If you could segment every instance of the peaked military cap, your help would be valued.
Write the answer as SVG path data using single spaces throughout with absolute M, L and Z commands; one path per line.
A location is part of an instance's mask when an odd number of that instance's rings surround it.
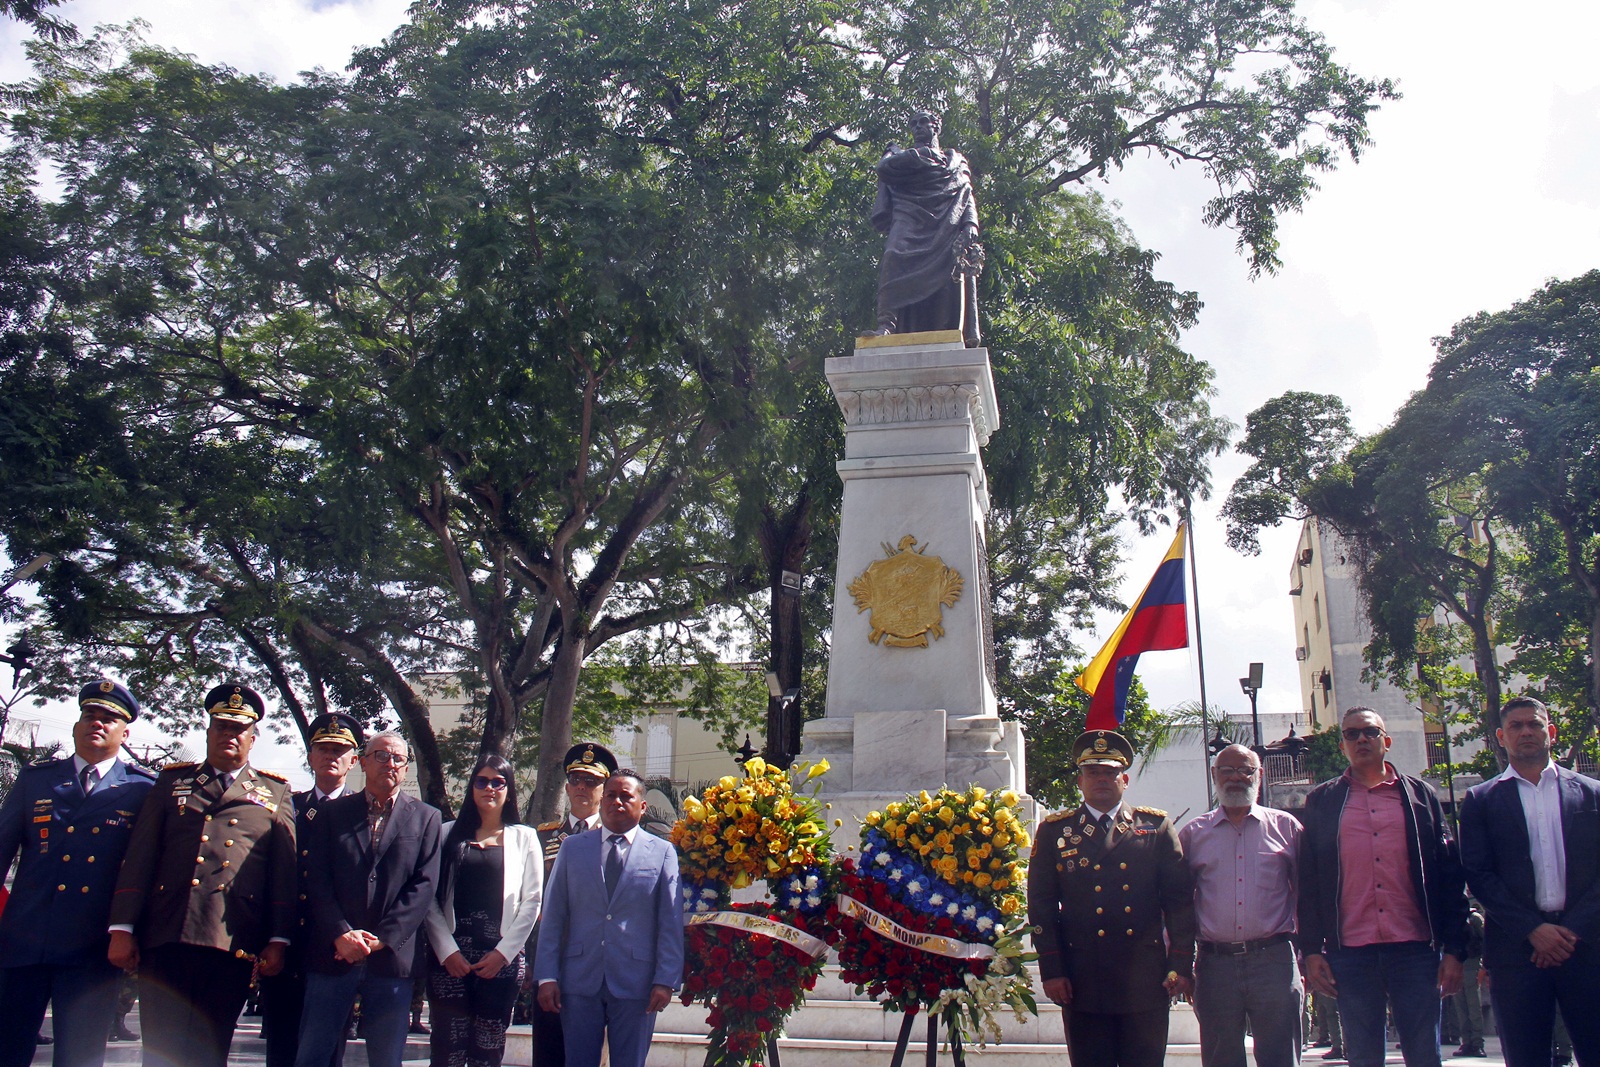
M 80 709 L 95 708 L 108 711 L 130 723 L 137 718 L 140 708 L 139 702 L 124 685 L 108 679 L 102 679 L 85 684 L 81 689 L 78 698 Z
M 567 753 L 564 762 L 566 770 L 569 774 L 575 772 L 587 773 L 602 779 L 609 778 L 618 768 L 618 762 L 612 753 L 605 747 L 596 743 L 586 742 L 574 745 Z
M 1131 764 L 1134 754 L 1132 745 L 1125 737 L 1115 731 L 1093 730 L 1081 734 L 1074 743 L 1072 750 L 1073 763 L 1079 767 L 1098 765 L 1114 766 L 1126 770 Z
M 330 712 L 316 718 L 310 724 L 310 745 L 322 742 L 331 742 L 344 744 L 354 748 L 360 747 L 364 740 L 364 731 L 359 721 L 349 714 L 341 712 Z
M 206 713 L 213 718 L 250 725 L 258 722 L 264 711 L 264 702 L 262 697 L 252 689 L 239 683 L 226 682 L 214 688 L 205 696 Z

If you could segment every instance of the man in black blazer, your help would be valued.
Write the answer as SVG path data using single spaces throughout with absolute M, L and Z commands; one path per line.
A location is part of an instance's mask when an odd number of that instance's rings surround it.
M 1506 772 L 1468 791 L 1461 811 L 1461 853 L 1469 885 L 1485 910 L 1484 966 L 1490 971 L 1495 1011 L 1507 1067 L 1549 1067 L 1555 1006 L 1559 1004 L 1580 1067 L 1600 1066 L 1600 919 L 1600 783 L 1554 764 L 1550 756 L 1556 730 L 1543 703 L 1521 696 L 1504 705 L 1497 736 L 1511 760 Z
M 384 731 L 368 740 L 361 761 L 366 783 L 364 791 L 323 805 L 311 825 L 310 849 L 313 859 L 306 887 L 312 923 L 305 956 L 308 975 L 296 1067 L 326 1067 L 339 1042 L 355 997 L 360 994 L 369 1063 L 375 1067 L 400 1067 L 405 1044 L 414 977 L 423 963 L 421 927 L 437 888 L 441 820 L 437 810 L 399 791 L 409 761 L 408 746 L 399 734 Z

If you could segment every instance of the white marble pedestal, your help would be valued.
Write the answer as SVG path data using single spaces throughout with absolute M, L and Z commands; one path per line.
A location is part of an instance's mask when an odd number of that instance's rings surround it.
M 1025 792 L 1023 741 L 1018 725 L 997 717 L 984 530 L 989 501 L 980 449 L 1000 423 L 988 351 L 964 347 L 957 332 L 864 337 L 853 356 L 827 359 L 825 372 L 847 423 L 845 457 L 836 465 L 844 485 L 825 717 L 805 724 L 803 758 L 831 763 L 822 790 L 837 816 L 860 816 L 911 791 L 973 785 Z M 907 536 L 915 539 L 915 551 L 940 560 L 963 578 L 954 604 L 942 608 L 942 636 L 927 634 L 927 647 L 896 647 L 887 636 L 873 644 L 870 610 L 860 610 L 849 588 L 872 564 L 905 546 Z M 850 842 L 850 822 L 839 844 Z

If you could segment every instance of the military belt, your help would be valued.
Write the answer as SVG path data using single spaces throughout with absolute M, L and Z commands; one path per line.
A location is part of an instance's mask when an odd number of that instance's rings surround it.
M 1198 947 L 1201 954 L 1230 956 L 1243 955 L 1289 941 L 1291 936 L 1286 932 L 1259 939 L 1239 942 L 1199 942 Z

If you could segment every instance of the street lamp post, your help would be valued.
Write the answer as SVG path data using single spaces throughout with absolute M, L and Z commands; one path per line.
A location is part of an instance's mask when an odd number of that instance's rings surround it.
M 1258 693 L 1262 686 L 1264 667 L 1262 663 L 1254 662 L 1249 665 L 1249 672 L 1247 676 L 1240 679 L 1241 690 L 1250 698 L 1254 743 L 1254 747 L 1259 754 L 1262 748 L 1262 738 L 1257 706 Z

